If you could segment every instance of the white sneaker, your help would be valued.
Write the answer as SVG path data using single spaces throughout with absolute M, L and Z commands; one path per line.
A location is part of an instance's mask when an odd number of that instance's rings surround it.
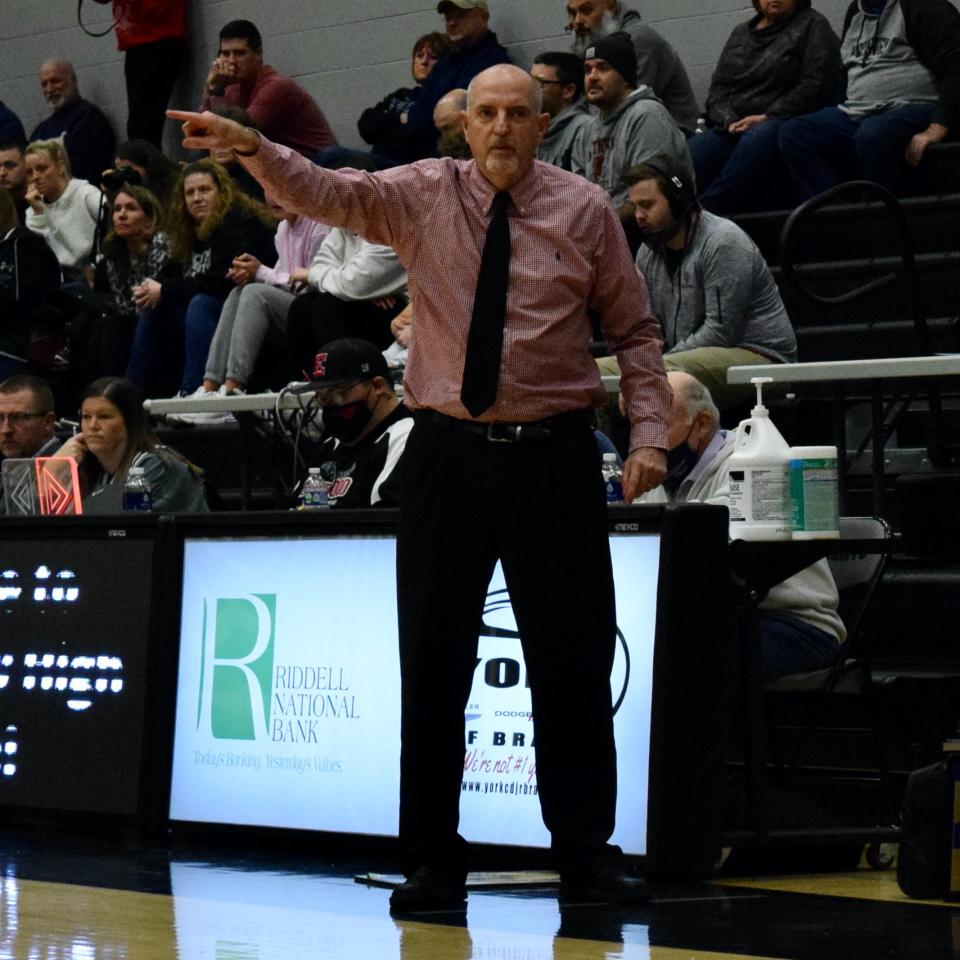
M 167 419 L 181 424 L 202 425 L 212 425 L 230 423 L 234 421 L 233 414 L 228 411 L 206 411 L 204 412 L 186 412 L 167 415 Z M 202 384 L 194 392 L 188 395 L 185 399 L 205 399 L 220 396 L 226 396 L 226 388 L 222 385 L 215 391 L 207 391 Z

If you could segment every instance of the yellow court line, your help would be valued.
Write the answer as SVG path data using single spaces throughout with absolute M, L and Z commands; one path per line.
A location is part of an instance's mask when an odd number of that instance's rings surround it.
M 864 869 L 848 873 L 830 874 L 817 874 L 777 877 L 723 879 L 712 881 L 716 885 L 772 891 L 893 903 L 916 904 L 956 909 L 959 905 L 939 900 L 925 900 L 911 899 L 900 891 L 894 871 L 879 871 Z

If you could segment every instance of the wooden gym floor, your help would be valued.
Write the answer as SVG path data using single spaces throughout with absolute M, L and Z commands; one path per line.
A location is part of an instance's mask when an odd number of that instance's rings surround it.
M 467 915 L 437 915 L 395 922 L 387 913 L 388 890 L 354 883 L 354 875 L 377 865 L 339 860 L 331 863 L 311 855 L 204 847 L 170 851 L 106 838 L 77 837 L 60 827 L 53 831 L 0 831 L 0 957 L 20 960 L 341 960 L 619 960 L 624 957 L 681 960 L 748 957 L 799 960 L 875 960 L 886 957 L 935 959 L 960 957 L 960 913 L 947 905 L 910 902 L 899 893 L 893 873 L 862 869 L 843 874 L 724 879 L 702 884 L 654 886 L 652 903 L 624 909 L 598 906 L 560 907 L 550 889 L 470 893 Z

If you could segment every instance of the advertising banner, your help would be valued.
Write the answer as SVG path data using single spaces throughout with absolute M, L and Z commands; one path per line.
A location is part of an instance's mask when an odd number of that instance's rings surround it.
M 185 546 L 181 638 L 171 809 L 172 819 L 389 836 L 397 835 L 400 696 L 395 583 L 395 542 L 390 536 L 311 539 L 188 540 Z M 540 817 L 529 693 L 520 643 L 499 565 L 488 591 L 473 688 L 465 717 L 464 774 L 461 797 L 461 832 L 470 841 L 545 847 L 550 841 Z M 618 641 L 612 684 L 618 752 L 618 827 L 613 839 L 629 853 L 645 853 L 652 661 L 659 546 L 656 536 L 611 537 L 617 593 Z M 570 756 L 573 783 L 578 758 Z

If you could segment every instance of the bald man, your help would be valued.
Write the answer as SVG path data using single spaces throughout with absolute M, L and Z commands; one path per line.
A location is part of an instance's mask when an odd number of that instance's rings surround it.
M 459 159 L 471 159 L 470 147 L 467 144 L 461 121 L 461 113 L 466 110 L 467 94 L 466 89 L 458 88 L 441 97 L 434 109 L 433 122 L 440 134 L 437 143 L 438 156 Z
M 624 874 L 619 849 L 609 844 L 615 821 L 616 769 L 610 682 L 616 630 L 612 576 L 600 458 L 592 428 L 594 407 L 604 404 L 606 395 L 588 349 L 594 313 L 621 361 L 632 440 L 624 471 L 624 495 L 630 498 L 659 484 L 665 475 L 665 428 L 669 394 L 660 354 L 659 326 L 648 310 L 648 296 L 606 193 L 582 178 L 534 159 L 550 115 L 542 112 L 539 84 L 519 68 L 499 64 L 473 78 L 461 120 L 473 160 L 432 159 L 376 173 L 322 170 L 254 133 L 210 114 L 170 113 L 184 122 L 185 148 L 229 147 L 283 205 L 393 247 L 407 266 L 415 319 L 403 388 L 415 420 L 407 445 L 397 549 L 400 656 L 402 682 L 400 832 L 407 880 L 390 897 L 393 913 L 463 908 L 468 851 L 458 829 L 464 750 L 464 713 L 475 673 L 479 626 L 495 564 L 500 560 L 520 631 L 531 690 L 539 798 L 566 900 L 618 902 L 646 897 L 643 880 Z

